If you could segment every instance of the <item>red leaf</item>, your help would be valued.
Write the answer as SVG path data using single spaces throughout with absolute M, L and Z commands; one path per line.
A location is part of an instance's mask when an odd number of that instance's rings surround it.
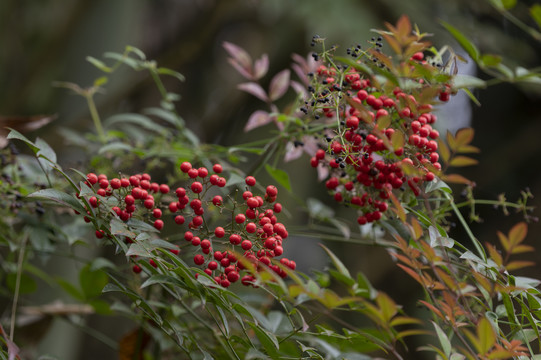
M 283 96 L 289 87 L 290 83 L 290 70 L 287 69 L 282 71 L 275 75 L 271 81 L 269 89 L 269 97 L 272 102 Z
M 242 67 L 237 61 L 231 58 L 229 58 L 228 61 L 242 76 L 250 80 L 253 80 L 253 76 L 251 73 L 251 69 Z
M 268 102 L 269 99 L 263 88 L 258 84 L 254 82 L 250 82 L 246 83 L 242 83 L 237 85 L 237 88 L 250 94 L 260 99 L 265 102 Z
M 247 132 L 258 127 L 265 125 L 272 121 L 272 118 L 267 112 L 259 110 L 252 113 L 252 114 L 249 119 L 244 128 L 244 131 Z

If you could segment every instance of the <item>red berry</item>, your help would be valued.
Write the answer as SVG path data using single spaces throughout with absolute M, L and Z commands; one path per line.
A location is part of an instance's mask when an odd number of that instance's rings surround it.
M 280 213 L 282 210 L 282 205 L 279 203 L 275 203 L 273 207 L 274 212 L 276 213 Z
M 187 241 L 191 241 L 194 237 L 193 233 L 189 231 L 186 231 L 184 235 L 184 239 Z
M 195 227 L 197 227 L 201 226 L 203 222 L 203 218 L 200 216 L 195 216 L 192 220 L 193 223 Z
M 153 210 L 153 217 L 157 219 L 160 218 L 161 218 L 162 214 L 162 210 L 157 208 Z
M 137 274 L 141 273 L 142 269 L 139 265 L 133 265 L 132 270 L 133 272 Z
M 180 215 L 176 215 L 178 216 L 175 216 L 174 220 L 176 224 L 180 225 L 184 224 L 185 220 L 184 216 Z
M 218 174 L 221 173 L 222 173 L 223 170 L 222 165 L 218 164 L 214 164 L 213 167 L 213 171 Z
M 251 241 L 246 239 L 247 240 L 243 240 L 241 244 L 241 248 L 246 251 L 251 249 L 252 247 L 252 243 Z
M 187 173 L 189 177 L 193 179 L 197 177 L 199 174 L 198 170 L 196 169 L 189 169 Z
M 169 203 L 168 207 L 170 212 L 174 213 L 175 212 L 178 210 L 178 202 L 173 202 Z
M 256 197 L 251 197 L 246 200 L 246 203 L 249 208 L 255 208 L 259 207 L 259 202 Z
M 227 279 L 232 283 L 233 283 L 239 280 L 240 277 L 237 271 L 231 271 L 227 273 Z
M 169 193 L 170 189 L 170 187 L 166 184 L 162 184 L 160 185 L 159 186 L 159 192 L 163 194 L 165 194 Z
M 202 249 L 207 249 L 211 247 L 211 243 L 210 240 L 206 239 L 205 239 L 201 241 L 200 245 Z
M 278 190 L 277 189 L 274 185 L 268 185 L 266 189 L 266 194 L 270 197 L 276 197 L 277 195 Z
M 221 238 L 225 236 L 225 231 L 223 227 L 216 227 L 214 232 L 216 237 Z
M 176 194 L 179 199 L 184 197 L 186 194 L 186 190 L 184 188 L 180 187 L 175 190 L 175 192 Z
M 240 235 L 236 234 L 232 234 L 229 238 L 230 243 L 233 245 L 237 245 L 241 244 L 241 240 L 242 240 Z
M 223 177 L 219 177 L 216 182 L 216 185 L 219 187 L 225 187 L 225 186 L 227 183 L 226 179 Z
M 208 174 L 208 170 L 204 167 L 200 167 L 198 170 L 198 176 L 202 178 L 205 178 Z
M 133 205 L 135 202 L 135 200 L 134 196 L 130 195 L 126 195 L 125 200 L 126 205 Z
M 202 265 L 205 261 L 204 257 L 200 254 L 198 254 L 194 256 L 194 263 L 197 265 Z
M 237 214 L 235 217 L 235 221 L 237 224 L 241 224 L 241 223 L 245 222 L 246 218 L 247 217 L 243 214 Z
M 155 203 L 153 198 L 147 198 L 144 202 L 144 207 L 148 209 L 152 209 L 154 207 Z
M 255 224 L 251 222 L 246 225 L 246 231 L 249 233 L 253 233 L 255 232 L 257 228 L 256 224 Z
M 212 202 L 215 206 L 221 206 L 223 202 L 223 200 L 221 196 L 219 195 L 217 195 L 213 197 Z
M 185 173 L 192 169 L 192 166 L 190 162 L 183 162 L 180 166 L 180 170 Z
M 163 220 L 159 219 L 157 219 L 156 221 L 155 219 L 154 226 L 157 230 L 161 230 L 163 228 L 164 224 Z
M 195 181 L 197 182 L 193 182 L 191 186 L 191 190 L 195 193 L 201 193 L 203 189 L 203 185 L 199 182 Z
M 254 186 L 256 183 L 256 179 L 252 176 L 247 176 L 245 179 L 246 184 L 249 186 Z

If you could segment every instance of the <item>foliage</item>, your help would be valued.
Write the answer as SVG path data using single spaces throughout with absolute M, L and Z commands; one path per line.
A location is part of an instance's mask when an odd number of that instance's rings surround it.
M 104 60 L 86 59 L 104 74 L 86 89 L 70 83 L 57 83 L 86 98 L 96 134 L 82 134 L 65 128 L 61 134 L 92 156 L 84 170 L 64 170 L 59 164 L 54 150 L 42 139 L 31 140 L 13 129 L 7 138 L 26 144 L 32 155 L 19 155 L 14 147 L 3 151 L 1 236 L 4 295 L 13 298 L 9 334 L 1 326 L 2 358 L 18 358 L 21 350 L 13 342 L 19 297 L 35 291 L 35 277 L 63 290 L 88 310 L 103 316 L 122 315 L 133 321 L 134 330 L 118 343 L 120 358 L 292 358 L 341 359 L 402 358 L 421 350 L 435 353 L 437 359 L 507 359 L 539 356 L 540 348 L 540 280 L 514 275 L 514 271 L 534 264 L 514 256 L 535 250 L 525 243 L 527 222 L 519 222 L 506 232 L 494 232 L 499 244 L 482 244 L 472 232 L 460 208 L 470 208 L 470 220 L 477 220 L 474 206 L 485 204 L 520 210 L 529 221 L 528 191 L 516 204 L 504 200 L 478 200 L 473 197 L 474 182 L 449 169 L 476 164 L 473 128 L 439 136 L 433 108 L 457 92 L 487 85 L 480 79 L 456 75 L 456 62 L 461 60 L 448 46 L 438 51 L 404 15 L 395 25 L 387 24 L 367 45 L 347 48 L 347 56 L 336 56 L 337 47 L 326 48 L 325 39 L 315 36 L 312 43 L 322 48 L 305 58 L 295 54 L 293 67 L 274 74 L 267 89 L 261 83 L 269 68 L 266 54 L 254 61 L 240 46 L 224 42 L 230 63 L 247 81 L 237 87 L 264 102 L 268 109 L 255 111 L 246 122 L 245 131 L 275 124 L 268 139 L 229 148 L 201 143 L 186 126 L 174 107 L 179 97 L 166 91 L 160 76 L 184 77 L 151 61 L 138 49 L 128 46 L 123 54 L 107 53 Z M 335 218 L 332 209 L 310 198 L 305 203 L 311 218 L 337 228 L 343 242 L 358 240 L 386 249 L 397 264 L 424 292 L 418 302 L 430 315 L 418 315 L 385 292 L 375 289 L 363 274 L 352 274 L 339 258 L 323 245 L 333 268 L 311 276 L 295 270 L 295 253 L 281 259 L 289 233 L 277 217 L 296 212 L 283 208 L 276 198 L 291 195 L 297 184 L 277 164 L 282 160 L 310 163 L 336 203 L 346 206 L 356 220 Z M 159 106 L 102 120 L 93 99 L 122 64 L 150 74 L 162 98 Z M 82 246 L 106 245 L 114 261 L 99 257 L 81 260 L 77 286 L 64 278 L 53 278 L 33 263 L 33 257 L 48 256 L 62 247 Z M 534 72 L 508 75 L 506 68 L 491 55 L 484 55 L 452 25 L 444 24 L 475 61 L 504 80 L 540 79 Z M 468 239 L 451 238 L 451 217 L 457 218 Z M 254 176 L 263 168 L 279 187 L 259 185 Z M 385 235 L 365 240 L 361 233 L 378 225 L 385 229 Z M 457 204 L 452 185 L 466 186 L 467 200 Z M 412 348 L 408 339 L 421 336 L 427 346 Z M 255 154 L 260 158 L 248 172 L 244 161 Z M 383 39 L 387 42 L 392 55 L 383 52 Z M 508 9 L 513 6 L 504 2 L 498 8 Z

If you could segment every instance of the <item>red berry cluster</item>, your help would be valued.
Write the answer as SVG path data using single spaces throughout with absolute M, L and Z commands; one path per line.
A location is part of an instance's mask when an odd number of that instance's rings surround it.
M 221 176 L 223 169 L 220 164 L 213 165 L 211 171 L 204 167 L 194 168 L 190 162 L 183 162 L 179 169 L 188 176 L 189 185 L 175 188 L 173 195 L 168 185 L 152 182 L 149 174 L 139 174 L 127 177 L 108 179 L 106 175 L 87 174 L 85 184 L 95 190 L 96 195 L 86 199 L 94 214 L 109 221 L 114 216 L 112 211 L 123 221 L 128 221 L 134 216 L 153 223 L 154 228 L 161 231 L 164 227 L 163 214 L 166 210 L 173 215 L 174 222 L 178 225 L 187 227 L 183 234 L 184 239 L 200 251 L 193 258 L 194 263 L 200 266 L 205 265 L 205 273 L 214 278 L 221 286 L 226 287 L 239 280 L 245 285 L 252 285 L 255 281 L 253 271 L 259 271 L 265 267 L 269 268 L 281 277 L 286 277 L 284 267 L 295 269 L 296 265 L 294 261 L 282 258 L 279 265 L 270 260 L 283 255 L 282 241 L 288 237 L 286 227 L 277 221 L 276 215 L 282 211 L 282 205 L 276 202 L 278 191 L 274 185 L 268 185 L 263 196 L 252 193 L 256 190 L 256 179 L 252 176 L 246 177 L 242 200 L 229 196 L 224 200 L 222 196 L 216 194 L 217 190 L 224 187 L 227 183 L 225 178 Z M 219 226 L 211 226 L 210 222 L 217 219 L 230 219 Z M 96 233 L 97 238 L 104 238 L 105 232 L 100 228 Z M 140 273 L 143 269 L 137 264 L 133 266 L 133 272 Z M 157 262 L 150 258 L 149 263 L 156 268 Z M 125 242 L 133 242 L 133 239 L 126 238 Z M 173 253 L 178 254 L 179 250 L 172 249 Z M 85 216 L 87 222 L 91 221 L 89 217 Z M 207 211 L 211 216 L 205 218 Z
M 108 177 L 104 174 L 97 175 L 93 173 L 88 173 L 86 179 L 85 184 L 93 189 L 97 187 L 96 194 L 106 199 L 116 199 L 117 203 L 111 208 L 121 220 L 128 221 L 139 210 L 153 219 L 153 226 L 158 230 L 163 229 L 162 210 L 158 207 L 159 203 L 156 198 L 170 193 L 170 187 L 166 184 L 160 184 L 156 182 L 151 182 L 151 176 L 148 174 L 138 174 L 126 177 L 108 179 Z M 96 196 L 92 196 L 87 200 L 92 208 L 100 210 L 100 199 Z M 103 237 L 103 231 L 99 230 L 96 234 L 99 237 Z M 90 222 L 89 218 L 85 216 L 85 221 Z
M 204 168 L 195 169 L 188 161 L 181 164 L 181 169 L 192 181 L 189 187 L 180 187 L 175 190 L 179 201 L 169 203 L 169 210 L 174 213 L 185 210 L 189 206 L 192 219 L 188 224 L 189 230 L 184 232 L 184 239 L 200 250 L 192 259 L 197 266 L 205 266 L 204 272 L 215 279 L 217 283 L 224 287 L 240 280 L 243 285 L 253 285 L 255 278 L 247 267 L 248 262 L 252 264 L 255 272 L 267 267 L 282 277 L 286 276 L 284 269 L 270 260 L 283 255 L 282 241 L 289 236 L 285 226 L 277 221 L 276 214 L 282 211 L 282 205 L 276 202 L 278 192 L 276 186 L 270 185 L 266 188 L 264 196 L 254 195 L 256 180 L 252 175 L 245 178 L 246 188 L 242 195 L 242 201 L 229 196 L 230 204 L 226 204 L 221 195 L 207 195 L 215 185 L 220 187 L 225 185 L 225 179 L 219 176 L 223 169 L 218 163 L 212 167 L 215 174 L 208 176 L 208 171 Z M 210 210 L 214 210 L 222 215 L 227 214 L 231 221 L 220 226 L 212 227 L 208 226 L 204 218 L 205 206 Z M 279 262 L 284 266 L 294 270 L 296 266 L 294 261 L 283 258 Z M 184 215 L 175 215 L 176 224 L 184 224 Z M 241 277 L 243 270 L 245 274 Z
M 358 223 L 362 225 L 380 219 L 388 208 L 391 195 L 396 188 L 408 193 L 406 185 L 416 197 L 420 194 L 423 183 L 432 181 L 441 168 L 437 151 L 439 132 L 432 127 L 437 118 L 432 112 L 432 105 L 435 96 L 446 98 L 442 93 L 449 94 L 449 88 L 440 84 L 431 85 L 424 78 L 415 78 L 416 85 L 409 89 L 383 87 L 352 67 L 333 65 L 321 65 L 312 77 L 312 82 L 309 88 L 312 98 L 307 104 L 310 108 L 312 117 L 318 119 L 323 116 L 337 120 L 334 129 L 326 129 L 319 148 L 310 161 L 312 167 L 324 166 L 330 169 L 330 176 L 325 185 L 336 201 L 347 203 L 359 210 Z M 408 66 L 413 67 L 413 62 L 428 67 L 422 53 L 416 53 L 410 58 Z M 303 112 L 310 113 L 306 107 Z

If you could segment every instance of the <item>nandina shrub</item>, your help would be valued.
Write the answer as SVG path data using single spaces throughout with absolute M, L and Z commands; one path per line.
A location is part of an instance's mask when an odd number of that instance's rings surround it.
M 390 24 L 365 46 L 347 48 L 346 57 L 337 56 L 335 47 L 327 49 L 323 38 L 313 37 L 313 45 L 322 47 L 306 59 L 296 55 L 293 68 L 300 80 L 291 80 L 291 71 L 283 70 L 272 78 L 268 93 L 257 83 L 267 72 L 266 56 L 254 62 L 238 45 L 224 44 L 233 65 L 248 81 L 238 87 L 266 102 L 271 111 L 258 110 L 248 120 L 245 131 L 274 122 L 278 135 L 267 140 L 261 151 L 254 151 L 253 144 L 227 149 L 202 145 L 185 126 L 174 109 L 175 96 L 165 92 L 160 75 L 182 76 L 170 70 L 156 67 L 140 50 L 128 46 L 125 53 L 108 56 L 119 61 L 111 66 L 95 58 L 90 61 L 108 74 L 123 63 L 137 70 L 149 70 L 163 97 L 161 107 L 144 111 L 155 118 L 137 114 L 120 114 L 102 122 L 93 105 L 93 97 L 105 82 L 101 77 L 88 90 L 64 83 L 88 100 L 98 136 L 92 147 L 117 158 L 101 168 L 71 172 L 60 169 L 53 150 L 40 139 L 33 142 L 14 130 L 8 137 L 28 143 L 51 185 L 26 197 L 70 208 L 76 217 L 90 224 L 99 243 L 111 245 L 121 261 L 115 264 L 97 259 L 81 267 L 80 289 L 64 281 L 59 282 L 71 295 L 105 315 L 113 310 L 134 320 L 134 330 L 120 340 L 120 356 L 156 358 L 151 352 L 165 358 L 382 358 L 417 358 L 419 351 L 431 351 L 439 359 L 500 359 L 534 357 L 539 351 L 540 292 L 538 280 L 512 275 L 513 271 L 532 264 L 512 257 L 534 249 L 524 244 L 528 225 L 521 221 L 506 233 L 495 232 L 499 245 L 479 243 L 458 207 L 476 205 L 471 181 L 447 169 L 476 163 L 474 159 L 463 154 L 475 153 L 472 128 L 440 136 L 434 108 L 471 84 L 452 73 L 457 57 L 449 50 L 437 51 L 405 16 L 394 26 Z M 424 291 L 417 303 L 431 314 L 419 319 L 384 292 L 374 289 L 363 274 L 353 276 L 336 255 L 323 246 L 334 267 L 314 278 L 296 271 L 295 252 L 282 257 L 293 232 L 287 231 L 287 210 L 276 200 L 287 197 L 293 187 L 286 172 L 269 163 L 272 158 L 293 161 L 305 151 L 310 156 L 298 163 L 317 176 L 337 204 L 347 206 L 355 225 L 349 230 L 356 232 L 378 225 L 386 230 L 386 238 L 371 239 L 368 243 L 384 247 L 400 268 Z M 230 153 L 240 151 L 261 153 L 265 168 L 276 184 L 259 184 L 259 174 L 245 174 Z M 146 150 L 162 162 L 168 174 L 157 182 L 149 168 L 139 172 L 126 168 L 126 158 L 145 157 Z M 114 127 L 120 122 L 158 131 L 129 144 Z M 529 192 L 515 204 L 503 200 L 483 201 L 504 208 L 513 207 L 527 215 Z M 20 354 L 11 336 L 2 329 L 3 358 Z M 467 240 L 451 238 L 449 218 L 454 215 L 467 232 Z M 282 112 L 274 102 L 286 95 L 290 85 L 299 96 Z M 454 183 L 467 187 L 467 202 L 456 204 L 450 185 Z M 426 346 L 409 349 L 405 338 L 422 336 Z M 334 314 L 347 312 L 367 319 L 362 329 L 352 317 L 340 318 Z M 100 296 L 104 292 L 124 301 L 112 307 Z M 342 229 L 349 219 L 326 219 Z M 468 44 L 462 34 L 446 25 L 464 46 Z M 25 246 L 13 242 L 23 260 Z M 22 284 L 22 259 L 15 283 Z M 387 42 L 392 54 L 383 52 L 383 41 Z M 134 126 L 130 131 L 141 134 L 146 132 Z M 16 309 L 19 285 L 14 287 Z M 157 118 L 169 124 L 159 126 Z

